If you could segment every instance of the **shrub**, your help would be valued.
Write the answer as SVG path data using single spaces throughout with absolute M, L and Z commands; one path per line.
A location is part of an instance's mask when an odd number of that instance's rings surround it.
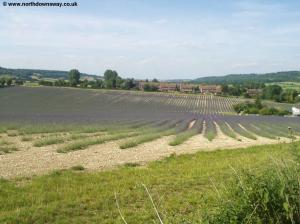
M 80 165 L 76 165 L 70 168 L 73 170 L 78 171 L 80 171 L 85 170 L 84 166 Z
M 208 219 L 212 223 L 300 223 L 300 205 L 299 201 L 300 189 L 298 170 L 298 166 L 288 166 L 284 164 L 266 170 L 260 174 L 253 174 L 252 172 L 246 171 L 239 174 L 236 173 L 236 177 L 234 181 L 222 191 L 223 193 L 218 201 L 218 208 L 215 214 Z
M 37 83 L 39 83 L 39 85 L 48 86 L 53 86 L 53 82 L 45 80 L 41 80 Z
M 260 110 L 259 109 L 259 114 L 264 115 L 272 115 L 273 114 L 271 110 L 269 108 L 265 107 L 263 108 Z

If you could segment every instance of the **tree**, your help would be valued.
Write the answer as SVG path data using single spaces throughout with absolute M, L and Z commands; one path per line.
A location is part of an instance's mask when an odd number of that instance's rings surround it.
M 158 79 L 155 78 L 151 81 L 154 82 L 159 82 Z
M 85 79 L 80 83 L 80 87 L 83 88 L 87 88 L 88 86 L 88 81 L 89 80 Z
M 135 79 L 126 79 L 122 84 L 122 86 L 121 84 L 122 89 L 126 89 L 127 90 L 131 89 L 135 87 L 134 80 Z
M 20 79 L 16 79 L 15 82 L 16 85 L 23 85 L 24 83 L 24 81 Z M 1 87 L 1 83 L 0 85 Z
M 5 77 L 0 77 L 0 87 L 4 87 L 6 82 Z
M 277 85 L 270 85 L 266 87 L 263 92 L 263 98 L 268 99 L 274 100 L 276 101 L 280 101 L 280 96 L 282 92 L 283 91 L 281 87 Z
M 109 69 L 105 71 L 104 76 L 106 88 L 116 88 L 117 86 L 117 80 L 119 77 L 118 78 L 118 73 L 115 71 Z
M 90 84 L 92 88 L 104 88 L 105 85 L 104 84 L 103 80 L 98 79 L 95 81 L 90 81 L 90 83 L 88 84 Z
M 286 89 L 284 92 L 286 96 L 284 99 L 284 101 L 290 103 L 294 103 L 296 98 L 299 94 L 296 90 L 292 89 Z
M 144 91 L 157 91 L 158 90 L 158 86 L 149 84 L 148 83 L 144 85 Z
M 262 103 L 259 97 L 257 98 L 256 99 L 254 104 L 257 109 L 262 109 L 263 107 Z
M 80 77 L 80 73 L 77 69 L 73 69 L 71 70 L 70 70 L 69 74 L 68 72 L 70 86 L 77 86 L 78 83 L 79 85 Z
M 45 80 L 41 80 L 37 83 L 39 83 L 39 85 L 48 86 L 53 86 L 53 82 Z
M 63 79 L 59 79 L 55 81 L 54 84 L 56 86 L 67 86 L 67 82 Z
M 8 77 L 10 76 L 6 77 L 6 85 L 9 86 L 12 84 L 12 79 L 13 81 L 12 77 Z

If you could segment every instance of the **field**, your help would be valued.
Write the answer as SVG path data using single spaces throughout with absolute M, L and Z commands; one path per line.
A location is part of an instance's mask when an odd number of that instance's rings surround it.
M 273 83 L 268 84 L 271 85 L 278 85 L 282 87 L 284 89 L 294 89 L 298 91 L 300 91 L 300 83 L 298 82 L 275 82 Z
M 235 116 L 231 105 L 244 100 L 239 98 L 227 98 L 209 95 L 193 95 L 158 93 L 149 93 L 130 91 L 86 90 L 67 88 L 41 87 L 14 87 L 0 90 L 0 100 L 1 104 L 0 119 L 1 124 L 0 129 L 0 176 L 7 178 L 26 175 L 43 174 L 58 169 L 64 169 L 76 166 L 82 166 L 89 171 L 112 168 L 123 164 L 134 163 L 142 164 L 165 157 L 174 153 L 178 154 L 193 153 L 200 150 L 207 151 L 219 149 L 243 147 L 262 144 L 269 144 L 289 141 L 291 133 L 297 137 L 300 131 L 300 118 L 268 116 Z
M 267 220 L 274 218 L 274 223 L 297 223 L 298 207 L 291 204 L 299 193 L 297 172 L 292 171 L 293 165 L 299 162 L 299 144 L 300 118 L 294 117 L 260 116 L 236 116 L 231 108 L 234 103 L 245 101 L 240 98 L 227 98 L 209 95 L 192 95 L 160 93 L 149 93 L 129 91 L 89 90 L 47 87 L 13 87 L 0 90 L 0 202 L 0 223 L 160 223 L 188 223 L 257 223 L 258 217 L 262 224 L 267 216 L 259 212 L 268 209 Z M 275 205 L 268 201 L 259 189 L 265 189 L 270 197 L 282 200 Z M 230 208 L 229 203 L 239 205 Z M 242 188 L 236 187 L 239 183 L 243 183 Z M 279 107 L 287 105 L 273 103 Z M 247 170 L 252 174 L 243 174 Z

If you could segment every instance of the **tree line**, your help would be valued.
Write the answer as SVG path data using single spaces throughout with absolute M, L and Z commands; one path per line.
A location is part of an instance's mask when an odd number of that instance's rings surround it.
M 2 75 L 4 76 L 0 76 L 0 88 L 8 87 L 14 85 L 12 84 L 22 85 L 23 83 L 24 82 L 20 80 L 12 77 L 13 76 L 7 75 Z
M 239 114 L 251 114 L 270 115 L 277 115 L 282 116 L 292 114 L 288 111 L 283 109 L 278 109 L 273 107 L 269 107 L 266 105 L 262 104 L 260 99 L 258 98 L 257 98 L 254 103 L 250 102 L 240 103 L 233 106 L 234 110 Z
M 99 89 L 103 88 L 112 89 L 125 89 L 127 90 L 137 88 L 136 84 L 133 78 L 124 79 L 119 76 L 117 72 L 118 71 L 108 69 L 104 73 L 104 79 L 88 80 L 87 79 L 81 80 L 81 74 L 77 69 L 73 69 L 68 72 L 68 80 L 60 79 L 54 81 L 54 82 L 46 80 L 40 80 L 39 83 L 40 85 L 51 86 L 67 86 L 85 88 L 89 88 L 87 87 Z
M 300 92 L 294 89 L 283 89 L 281 86 L 277 85 L 265 85 L 264 83 L 254 82 L 249 82 L 244 84 L 222 85 L 222 87 L 223 95 L 228 96 L 242 96 L 246 98 L 251 98 L 247 91 L 249 89 L 261 89 L 263 93 L 259 94 L 256 94 L 258 95 L 254 97 L 259 97 L 262 99 L 271 100 L 277 102 L 293 103 L 297 103 L 300 102 L 300 95 L 299 97 Z

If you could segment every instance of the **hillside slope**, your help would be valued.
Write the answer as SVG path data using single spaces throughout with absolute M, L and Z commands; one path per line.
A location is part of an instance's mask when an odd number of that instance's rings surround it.
M 0 67 L 0 75 L 11 75 L 17 77 L 17 78 L 26 79 L 26 80 L 31 79 L 32 76 L 36 76 L 40 78 L 52 78 L 56 79 L 60 78 L 67 79 L 68 77 L 68 71 L 50 70 L 30 69 L 12 69 Z M 96 77 L 98 76 L 86 74 L 81 72 L 82 76 Z
M 198 78 L 190 82 L 197 83 L 218 84 L 228 84 L 235 83 L 256 82 L 261 82 L 265 83 L 278 82 L 285 82 L 289 81 L 296 82 L 300 82 L 300 71 L 285 71 L 281 72 L 272 73 L 258 74 L 232 74 L 224 76 L 215 76 Z

